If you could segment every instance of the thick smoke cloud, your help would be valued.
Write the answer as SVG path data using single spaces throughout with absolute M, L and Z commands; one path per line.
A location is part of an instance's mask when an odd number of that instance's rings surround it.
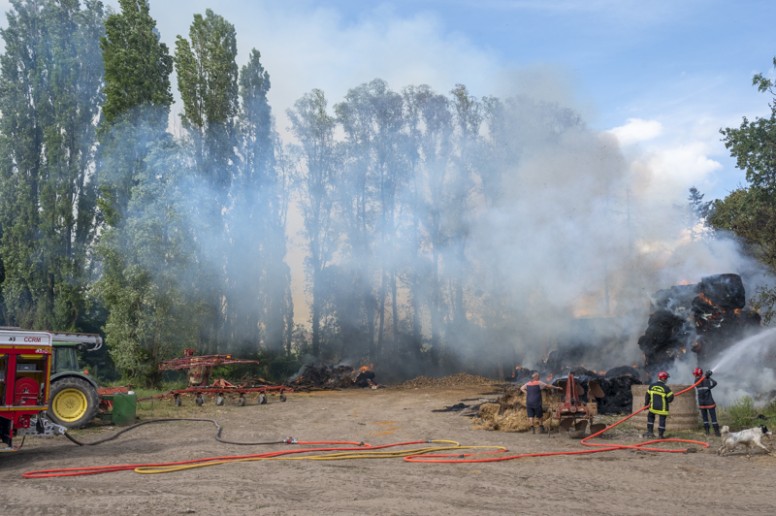
M 578 362 L 565 364 L 602 371 L 620 365 L 643 364 L 643 355 L 636 342 L 644 331 L 650 313 L 650 296 L 659 290 L 678 284 L 696 283 L 706 276 L 729 272 L 742 274 L 750 300 L 757 286 L 773 282 L 759 265 L 744 256 L 735 242 L 721 233 L 712 237 L 693 217 L 684 191 L 673 197 L 658 195 L 649 170 L 639 158 L 625 157 L 615 137 L 591 131 L 582 126 L 551 139 L 540 112 L 533 120 L 520 111 L 518 129 L 505 139 L 525 141 L 519 160 L 499 164 L 503 170 L 503 195 L 473 221 L 469 246 L 482 262 L 479 270 L 492 274 L 498 293 L 508 299 L 513 312 L 512 326 L 501 334 L 515 350 L 515 358 L 522 365 L 538 369 L 551 351 L 559 350 Z M 673 380 L 690 382 L 694 354 L 688 353 L 687 363 L 677 364 Z M 758 374 L 763 381 L 773 376 L 772 370 Z M 771 387 L 748 385 L 756 393 Z

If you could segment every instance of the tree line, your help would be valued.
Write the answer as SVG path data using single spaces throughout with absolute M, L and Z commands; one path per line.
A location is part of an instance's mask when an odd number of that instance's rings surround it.
M 258 50 L 252 49 L 244 66 L 238 66 L 235 26 L 211 10 L 194 16 L 187 37 L 177 36 L 173 51 L 162 42 L 146 0 L 119 0 L 120 11 L 108 12 L 98 0 L 11 0 L 0 58 L 0 325 L 59 331 L 103 332 L 115 367 L 124 378 L 149 383 L 158 382 L 157 364 L 191 346 L 204 353 L 262 353 L 297 362 L 307 355 L 320 360 L 380 361 L 410 375 L 419 364 L 425 371 L 491 365 L 484 349 L 475 345 L 462 355 L 446 352 L 451 341 L 490 342 L 488 350 L 504 358 L 513 347 L 504 336 L 514 330 L 513 293 L 504 291 L 497 268 L 484 266 L 491 251 L 472 240 L 478 212 L 505 202 L 507 167 L 529 159 L 532 146 L 560 141 L 587 131 L 579 115 L 567 108 L 523 98 L 474 98 L 463 84 L 443 95 L 422 84 L 394 91 L 380 78 L 350 89 L 342 101 L 331 106 L 323 90 L 311 90 L 287 110 L 295 142 L 281 141 L 267 97 L 272 83 Z M 751 183 L 703 212 L 712 225 L 742 234 L 753 252 L 773 267 L 776 262 L 766 225 L 748 222 L 753 214 L 770 225 L 776 218 L 773 196 L 773 117 L 723 131 L 726 143 Z M 309 331 L 294 322 L 291 273 L 286 261 L 291 210 L 298 210 L 305 244 L 305 284 L 310 300 Z M 181 136 L 169 132 L 174 72 L 181 103 Z M 758 86 L 768 92 L 773 85 L 761 76 Z M 702 205 L 702 194 L 696 191 L 690 202 Z M 531 119 L 530 132 L 520 124 Z

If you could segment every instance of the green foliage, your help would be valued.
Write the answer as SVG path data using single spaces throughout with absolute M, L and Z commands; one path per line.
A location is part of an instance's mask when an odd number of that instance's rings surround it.
M 739 429 L 752 426 L 752 422 L 758 414 L 752 398 L 747 396 L 740 399 L 725 409 L 723 413 L 727 424 L 734 429 Z
M 728 425 L 734 431 L 762 424 L 773 425 L 773 420 L 776 419 L 776 400 L 772 400 L 764 405 L 758 405 L 751 397 L 745 396 L 729 406 L 720 409 L 719 417 L 722 424 Z
M 120 0 L 122 12 L 108 18 L 106 35 L 101 41 L 106 71 L 106 112 L 101 127 L 101 157 L 98 177 L 102 195 L 100 204 L 107 224 L 96 249 L 102 268 L 102 275 L 93 290 L 106 304 L 110 313 L 104 329 L 111 356 L 125 380 L 142 385 L 159 382 L 158 363 L 176 354 L 181 343 L 195 340 L 196 327 L 189 322 L 197 319 L 197 302 L 191 299 L 193 239 L 184 213 L 186 206 L 181 180 L 186 177 L 185 156 L 166 131 L 167 118 L 172 100 L 169 77 L 172 69 L 172 59 L 155 29 L 155 22 L 149 15 L 147 2 L 143 0 Z
M 745 172 L 749 186 L 737 189 L 724 199 L 713 203 L 708 221 L 711 226 L 734 233 L 743 243 L 748 253 L 776 271 L 776 242 L 773 238 L 776 227 L 776 146 L 776 93 L 773 80 L 762 74 L 756 74 L 752 81 L 759 91 L 771 95 L 771 116 L 750 120 L 744 117 L 739 127 L 721 129 L 725 146 L 736 160 L 737 167 Z M 761 288 L 755 300 L 766 322 L 773 317 L 773 307 L 776 303 L 776 292 L 769 288 Z M 776 57 L 772 62 L 776 69 Z
M 711 224 L 717 228 L 733 232 L 742 240 L 750 254 L 776 269 L 776 242 L 772 238 L 773 232 L 776 228 L 776 203 L 772 194 L 766 189 L 753 186 L 748 188 L 740 188 L 730 193 L 725 199 L 715 201 L 709 220 Z
M 5 324 L 64 331 L 77 328 L 86 309 L 86 288 L 91 277 L 90 245 L 95 236 L 97 220 L 95 214 L 96 191 L 91 176 L 94 164 L 95 122 L 102 100 L 101 86 L 102 74 L 98 43 L 104 29 L 104 14 L 101 2 L 94 0 L 78 2 L 12 0 L 6 27 L 1 32 L 5 50 L 0 59 L 0 247 Z
M 179 35 L 176 40 L 175 63 L 178 87 L 183 104 L 182 123 L 189 136 L 187 143 L 191 145 L 194 182 L 203 199 L 195 206 L 196 226 L 194 232 L 200 236 L 198 262 L 204 266 L 199 270 L 198 295 L 204 308 L 199 319 L 201 341 L 206 347 L 205 352 L 216 352 L 231 345 L 242 345 L 230 331 L 230 323 L 239 317 L 229 312 L 236 306 L 234 299 L 224 308 L 224 298 L 229 296 L 229 229 L 224 215 L 231 209 L 230 193 L 238 164 L 236 124 L 238 116 L 238 76 L 236 36 L 234 26 L 208 8 L 204 16 L 196 14 L 190 27 L 188 40 Z M 239 304 L 248 302 L 255 326 L 256 317 L 253 297 L 239 299 Z M 239 285 L 255 284 L 255 275 L 249 275 Z M 256 343 L 255 330 L 243 338 Z M 245 255 L 253 260 L 257 259 L 254 247 Z
M 744 117 L 739 128 L 728 128 L 721 131 L 725 145 L 730 150 L 731 156 L 736 158 L 737 167 L 746 172 L 746 177 L 751 186 L 765 190 L 772 195 L 776 190 L 776 155 L 773 151 L 776 141 L 776 108 L 772 107 L 771 115 L 767 118 L 761 118 L 751 121 Z
M 135 109 L 141 106 L 162 106 L 169 107 L 173 102 L 169 77 L 172 71 L 173 62 L 166 45 L 160 42 L 155 20 L 149 14 L 148 0 L 119 0 L 121 13 L 109 16 L 105 24 L 106 32 L 100 43 L 103 55 L 105 71 L 105 101 L 103 105 L 103 114 L 109 127 L 121 115 L 128 113 L 142 113 Z M 157 123 L 163 126 L 167 121 L 167 110 L 157 110 L 158 118 Z
M 260 360 L 266 372 L 266 380 L 273 383 L 282 384 L 286 382 L 289 378 L 300 370 L 302 362 L 298 355 L 293 354 L 265 352 L 260 355 Z
M 238 68 L 236 62 L 236 35 L 234 26 L 208 8 L 205 15 L 195 15 L 189 31 L 190 41 L 178 35 L 176 42 L 175 63 L 178 81 L 178 87 L 184 107 L 182 118 L 183 124 L 193 138 L 196 149 L 196 157 L 200 173 L 211 181 L 213 186 L 222 189 L 228 187 L 231 179 L 231 164 L 236 161 L 233 154 L 235 143 L 235 121 L 238 111 Z M 223 206 L 224 201 L 220 199 L 217 208 Z
M 154 383 L 158 380 L 157 366 L 159 362 L 177 354 L 182 343 L 196 342 L 197 327 L 190 322 L 198 319 L 198 303 L 192 297 L 195 274 L 190 229 L 179 210 L 184 204 L 179 187 L 183 163 L 169 156 L 176 156 L 176 147 L 168 143 L 147 157 L 147 166 L 138 177 L 137 185 L 133 188 L 126 221 L 119 227 L 107 232 L 99 247 L 100 254 L 103 258 L 105 274 L 94 287 L 111 311 L 104 331 L 117 367 L 129 380 Z

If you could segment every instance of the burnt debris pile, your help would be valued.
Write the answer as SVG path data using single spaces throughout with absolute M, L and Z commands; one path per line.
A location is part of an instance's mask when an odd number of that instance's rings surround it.
M 305 364 L 297 374 L 290 378 L 288 384 L 292 386 L 296 389 L 339 389 L 353 386 L 354 368 L 348 365 L 341 364 L 337 365 L 331 365 L 323 363 Z
M 566 385 L 566 377 L 570 371 L 577 385 L 577 391 L 582 402 L 595 404 L 597 413 L 602 414 L 618 414 L 631 412 L 632 402 L 631 386 L 644 384 L 648 379 L 646 371 L 629 366 L 619 366 L 604 372 L 596 372 L 582 367 L 564 368 L 563 372 L 547 374 L 547 382 L 565 389 Z M 517 367 L 513 378 L 516 384 L 520 385 L 529 381 L 533 370 L 527 368 Z M 552 376 L 555 380 L 549 380 Z
M 746 293 L 741 277 L 736 274 L 721 274 L 703 278 L 700 282 L 694 285 L 681 285 L 658 291 L 654 297 L 646 331 L 637 342 L 645 357 L 645 368 L 651 373 L 664 368 L 668 368 L 678 360 L 684 359 L 688 351 L 693 351 L 697 356 L 697 363 L 702 367 L 708 367 L 717 356 L 737 341 L 759 330 L 761 321 L 759 314 L 746 306 Z
M 293 376 L 286 383 L 298 390 L 333 389 L 338 389 L 375 386 L 375 374 L 371 368 L 363 366 L 358 369 L 346 364 L 333 365 L 322 363 L 306 364 Z
M 632 367 L 622 366 L 610 370 L 602 374 L 578 368 L 572 370 L 576 384 L 577 382 L 581 401 L 588 403 L 595 403 L 597 414 L 617 414 L 630 412 L 632 407 L 632 401 L 631 386 L 635 384 L 643 384 L 644 374 L 640 371 Z M 557 382 L 561 387 L 565 387 L 565 381 Z

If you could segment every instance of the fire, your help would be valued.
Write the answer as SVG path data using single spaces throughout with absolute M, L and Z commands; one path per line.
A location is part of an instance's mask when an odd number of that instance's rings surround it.
M 714 302 L 707 296 L 703 292 L 699 292 L 697 297 L 701 299 L 704 302 L 712 306 L 716 306 Z

